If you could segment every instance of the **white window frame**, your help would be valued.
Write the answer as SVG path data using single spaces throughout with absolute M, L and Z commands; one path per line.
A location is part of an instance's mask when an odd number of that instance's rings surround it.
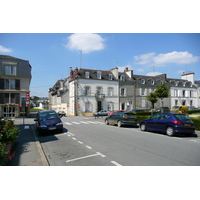
M 112 80 L 112 74 L 109 74 L 109 80 Z
M 101 79 L 101 72 L 99 71 L 97 71 L 97 79 Z
M 89 78 L 89 72 L 85 72 L 85 78 Z

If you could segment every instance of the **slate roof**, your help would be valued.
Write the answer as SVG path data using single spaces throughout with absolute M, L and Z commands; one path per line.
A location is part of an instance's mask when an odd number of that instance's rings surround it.
M 0 59 L 13 60 L 19 60 L 23 61 L 27 61 L 29 60 L 25 60 L 17 58 L 7 55 L 0 55 Z

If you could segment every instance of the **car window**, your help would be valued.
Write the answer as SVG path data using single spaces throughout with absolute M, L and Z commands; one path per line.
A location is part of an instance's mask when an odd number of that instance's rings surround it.
M 136 117 L 136 115 L 130 113 L 126 113 L 125 115 L 124 113 L 124 117 L 128 118 L 132 118 L 135 119 Z
M 165 120 L 169 118 L 171 116 L 168 114 L 162 114 L 161 116 L 161 120 Z
M 156 120 L 160 119 L 160 114 L 156 114 L 150 117 L 151 120 Z
M 176 119 L 181 120 L 190 120 L 190 118 L 185 115 L 175 114 L 177 115 L 174 115 Z
M 47 113 L 40 113 L 39 118 L 39 120 L 44 120 L 49 119 L 58 118 L 58 115 L 54 112 L 49 112 Z

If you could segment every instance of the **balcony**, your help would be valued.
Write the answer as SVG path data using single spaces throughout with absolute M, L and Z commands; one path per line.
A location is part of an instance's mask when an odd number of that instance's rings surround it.
M 97 101 L 101 101 L 105 99 L 105 94 L 97 93 L 96 92 L 95 97 Z

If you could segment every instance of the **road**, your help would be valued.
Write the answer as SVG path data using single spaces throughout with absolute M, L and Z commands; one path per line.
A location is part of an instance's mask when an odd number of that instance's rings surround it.
M 92 117 L 63 117 L 62 119 L 64 126 L 64 133 L 49 134 L 44 136 L 38 136 L 40 142 L 49 164 L 52 166 L 200 166 L 200 137 L 189 137 L 181 136 L 170 137 L 163 134 L 148 132 L 141 132 L 139 128 L 129 127 L 120 127 L 109 125 L 104 125 L 104 118 L 95 119 Z M 33 119 L 28 119 L 30 124 L 34 124 Z

